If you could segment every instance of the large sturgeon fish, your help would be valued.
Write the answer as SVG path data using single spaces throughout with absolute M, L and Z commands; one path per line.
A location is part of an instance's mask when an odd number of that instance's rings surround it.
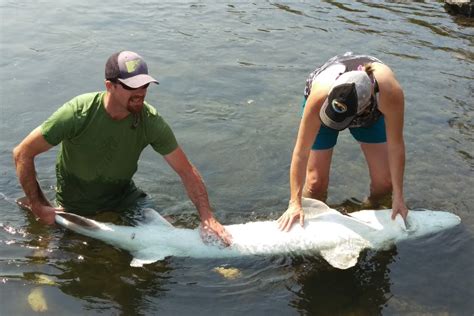
M 303 206 L 305 210 L 304 228 L 296 223 L 289 232 L 280 232 L 276 221 L 263 221 L 224 226 L 233 236 L 232 245 L 226 248 L 204 243 L 201 237 L 199 228 L 194 229 L 178 228 L 174 227 L 153 209 L 144 209 L 145 220 L 136 226 L 123 226 L 99 222 L 70 213 L 58 212 L 55 219 L 58 224 L 76 232 L 99 240 L 129 252 L 134 257 L 130 265 L 137 267 L 157 261 L 169 256 L 203 258 L 220 258 L 258 255 L 319 253 L 329 264 L 340 269 L 346 269 L 355 265 L 361 251 L 367 248 L 378 250 L 386 249 L 400 241 L 416 238 L 439 232 L 460 224 L 461 220 L 458 216 L 448 212 L 425 210 L 409 211 L 406 224 L 399 215 L 395 220 L 391 220 L 391 210 L 364 210 L 344 215 L 319 201 L 311 199 L 303 199 Z

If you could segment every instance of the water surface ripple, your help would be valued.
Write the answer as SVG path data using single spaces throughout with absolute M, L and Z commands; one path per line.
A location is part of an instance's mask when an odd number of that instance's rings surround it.
M 441 1 L 208 1 L 156 1 L 146 0 L 121 2 L 85 1 L 21 1 L 5 0 L 0 2 L 0 129 L 0 209 L 0 315 L 35 315 L 27 297 L 43 298 L 50 315 L 172 315 L 203 314 L 350 315 L 403 314 L 470 315 L 474 313 L 474 198 L 473 189 L 474 81 L 473 20 L 447 15 Z M 332 268 L 317 256 L 282 256 L 211 260 L 172 258 L 141 268 L 130 268 L 130 255 L 100 242 L 54 227 L 46 227 L 15 206 L 14 199 L 22 196 L 10 154 L 14 146 L 64 102 L 81 93 L 103 89 L 103 63 L 112 52 L 124 49 L 134 50 L 146 57 L 151 72 L 160 80 L 160 86 L 150 89 L 147 97 L 172 126 L 182 147 L 203 175 L 217 217 L 225 224 L 278 218 L 287 203 L 289 166 L 300 115 L 300 105 L 306 76 L 329 57 L 347 51 L 373 54 L 392 67 L 404 89 L 406 102 L 405 137 L 407 152 L 405 195 L 409 207 L 452 211 L 463 219 L 460 226 L 437 235 L 405 243 L 387 251 L 363 253 L 356 267 L 343 271 Z M 154 207 L 180 227 L 194 228 L 200 222 L 177 177 L 151 149 L 144 152 L 134 181 L 149 194 Z M 335 152 L 328 203 L 340 208 L 357 209 L 368 191 L 368 175 L 361 152 L 349 134 L 342 134 Z M 37 157 L 38 178 L 48 197 L 54 199 L 56 149 Z M 103 214 L 101 220 L 120 221 L 114 214 Z

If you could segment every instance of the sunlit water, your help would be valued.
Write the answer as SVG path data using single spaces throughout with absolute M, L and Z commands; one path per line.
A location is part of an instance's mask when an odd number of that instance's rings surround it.
M 179 315 L 194 314 L 340 314 L 363 315 L 404 313 L 466 315 L 474 313 L 474 248 L 473 139 L 474 83 L 473 21 L 446 14 L 442 1 L 297 1 L 276 2 L 168 1 L 86 2 L 68 1 L 0 1 L 0 92 L 0 210 L 0 315 L 34 315 L 31 305 L 41 303 L 50 315 L 141 314 Z M 11 161 L 11 149 L 64 102 L 81 93 L 103 89 L 103 66 L 110 53 L 126 48 L 144 55 L 152 72 L 161 84 L 148 90 L 148 99 L 171 124 L 183 148 L 203 175 L 218 219 L 227 224 L 277 218 L 285 208 L 289 196 L 288 171 L 300 114 L 299 108 L 306 76 L 329 57 L 348 50 L 375 55 L 393 68 L 405 91 L 406 105 L 405 134 L 407 153 L 405 196 L 409 207 L 451 211 L 463 219 L 460 227 L 429 237 L 400 244 L 388 252 L 365 252 L 357 266 L 348 270 L 335 270 L 317 256 L 302 257 L 282 256 L 211 260 L 173 258 L 141 268 L 129 268 L 130 255 L 104 244 L 55 227 L 45 227 L 15 205 L 13 199 L 23 196 Z M 149 194 L 154 207 L 180 227 L 194 227 L 200 222 L 177 177 L 151 149 L 144 152 L 134 181 Z M 356 209 L 368 191 L 368 175 L 362 154 L 351 136 L 344 132 L 335 151 L 328 202 L 340 208 Z M 55 149 L 36 159 L 39 179 L 49 198 L 53 198 Z M 218 271 L 239 271 L 230 276 Z M 103 220 L 114 220 L 107 213 Z

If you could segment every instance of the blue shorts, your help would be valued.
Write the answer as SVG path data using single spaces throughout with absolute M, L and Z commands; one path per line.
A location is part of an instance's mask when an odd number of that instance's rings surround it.
M 353 137 L 358 141 L 362 143 L 386 143 L 386 133 L 385 128 L 384 117 L 382 116 L 373 124 L 367 127 L 348 128 Z M 312 147 L 313 150 L 323 150 L 332 148 L 336 145 L 339 131 L 331 129 L 323 125 L 321 126 L 315 141 Z
M 348 128 L 353 137 L 358 141 L 362 143 L 386 143 L 386 132 L 384 118 L 382 115 L 376 122 L 371 125 L 367 127 Z M 329 128 L 321 124 L 320 128 L 315 141 L 312 147 L 312 150 L 324 150 L 333 148 L 336 144 L 339 133 L 339 131 Z M 303 106 L 304 107 L 305 100 L 304 99 Z

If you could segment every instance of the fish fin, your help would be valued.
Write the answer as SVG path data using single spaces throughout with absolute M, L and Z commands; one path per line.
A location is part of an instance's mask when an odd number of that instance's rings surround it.
M 303 196 L 302 201 L 302 206 L 304 210 L 305 214 L 305 218 L 309 219 L 314 218 L 324 213 L 335 211 L 323 202 L 318 200 L 309 198 L 304 198 Z
M 361 251 L 367 246 L 362 243 L 358 243 L 351 240 L 330 249 L 322 250 L 321 253 L 322 257 L 332 266 L 339 269 L 347 269 L 352 267 L 356 265 Z
M 130 262 L 130 266 L 133 267 L 143 267 L 144 264 L 150 264 L 155 262 L 159 260 L 151 260 L 132 258 L 134 259 Z
M 135 257 L 131 260 L 130 266 L 135 267 L 141 267 L 145 264 L 150 264 L 164 259 L 167 255 L 163 253 L 164 254 L 154 252 L 152 253 L 148 252 L 146 248 L 142 251 L 138 251 L 131 254 Z
M 174 226 L 162 216 L 155 210 L 151 208 L 144 208 L 142 211 L 145 218 L 145 222 L 148 224 L 164 225 L 164 226 L 173 228 Z

